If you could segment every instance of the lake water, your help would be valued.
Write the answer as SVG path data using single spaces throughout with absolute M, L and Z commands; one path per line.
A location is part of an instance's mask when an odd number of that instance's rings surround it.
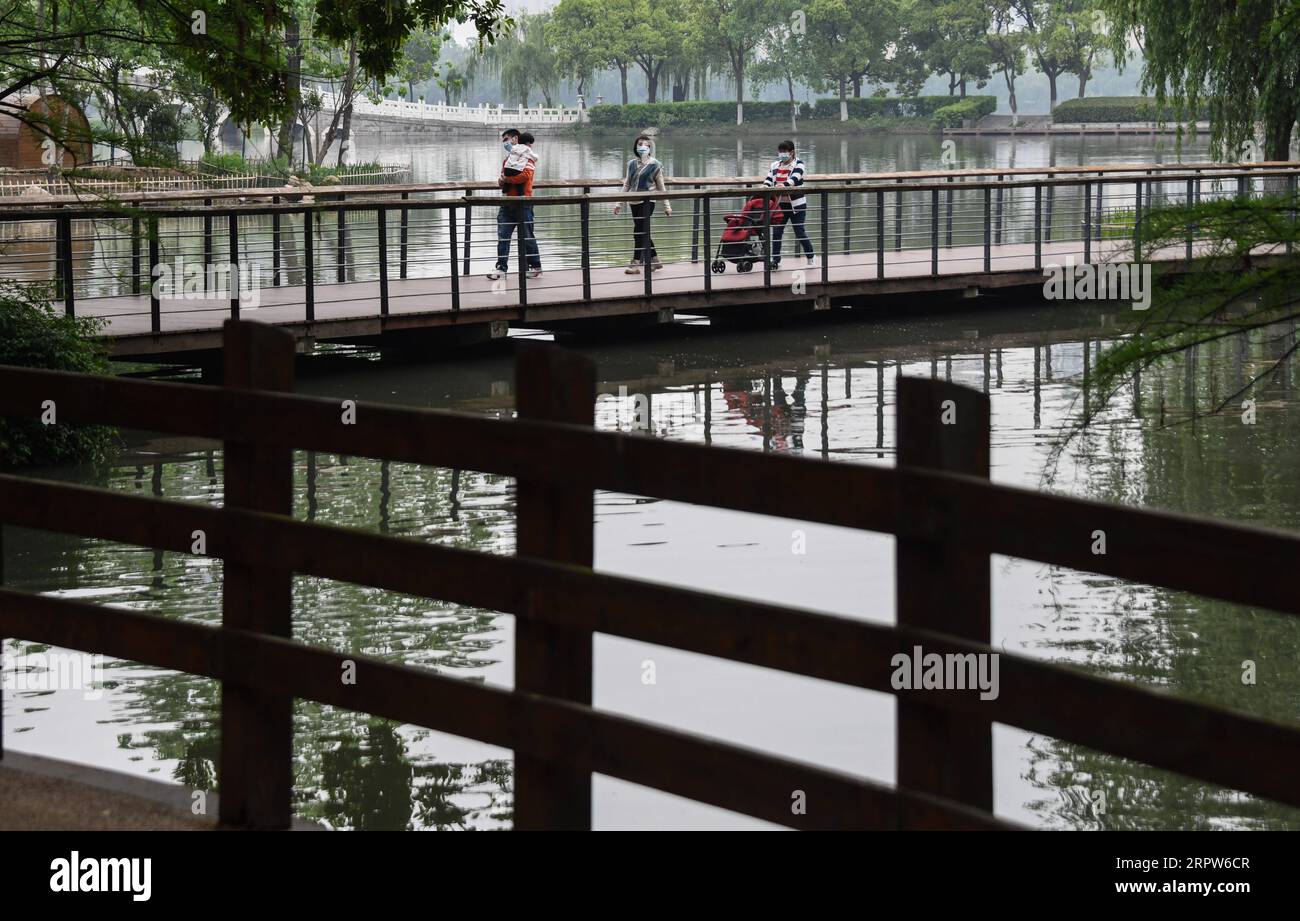
M 1295 343 L 1294 327 L 1261 330 L 1248 341 L 1222 343 L 1143 377 L 1086 430 L 1077 430 L 1082 372 L 1116 333 L 1116 310 L 983 299 L 959 314 L 842 319 L 764 331 L 726 332 L 688 325 L 647 341 L 577 346 L 598 364 L 597 426 L 628 429 L 637 393 L 649 397 L 654 437 L 870 464 L 893 464 L 896 375 L 938 375 L 991 394 L 994 481 L 1129 504 L 1292 528 L 1300 527 L 1300 482 L 1292 460 L 1300 446 L 1300 417 L 1291 362 L 1256 384 L 1257 422 L 1244 425 L 1239 411 L 1193 419 L 1269 367 Z M 1296 720 L 1300 690 L 1294 671 L 1300 621 L 1050 566 L 993 558 L 993 640 L 999 647 L 1268 716 Z M 596 567 L 603 571 L 885 622 L 893 618 L 892 538 L 618 494 L 597 495 Z M 883 781 L 894 781 L 893 697 L 608 637 L 596 637 L 595 705 Z M 296 706 L 296 810 L 340 828 L 496 828 L 510 825 L 510 751 L 303 701 Z M 5 692 L 4 743 L 15 749 L 210 787 L 215 779 L 217 684 L 131 663 L 108 662 L 99 700 L 73 690 Z M 1001 815 L 1038 826 L 1068 828 L 1300 828 L 1297 811 L 1200 784 L 1051 738 L 995 727 L 995 809 Z M 510 478 L 298 451 L 295 516 L 500 553 L 513 552 L 513 487 Z M 295 636 L 306 643 L 413 664 L 506 687 L 512 682 L 512 617 L 300 576 L 294 584 Z M 8 528 L 5 572 L 11 586 L 212 624 L 220 620 L 221 568 L 219 561 Z M 303 376 L 300 391 L 507 416 L 514 406 L 511 362 L 505 354 L 431 364 L 393 364 L 358 355 L 342 372 Z M 189 501 L 220 504 L 221 452 L 205 444 L 136 438 L 108 472 L 67 469 L 34 473 Z M 742 828 L 763 823 L 599 776 L 593 785 L 595 827 Z M 460 140 L 423 150 L 420 170 L 468 170 L 495 152 L 486 142 L 481 157 Z M 623 157 L 617 146 L 572 141 L 575 176 L 597 174 Z M 1057 156 L 1134 160 L 1141 146 L 1109 150 L 1092 143 L 1057 143 Z M 699 141 L 676 171 L 720 162 L 731 151 Z M 46 648 L 9 640 L 4 648 L 20 669 L 38 664 Z M 923 168 L 931 138 L 902 138 L 894 142 Z M 1046 147 L 1021 140 L 1014 151 L 1019 164 L 1047 155 Z M 873 140 L 851 141 L 860 169 L 880 168 L 869 161 Z M 1257 684 L 1240 682 L 1244 659 L 1258 663 Z M 791 552 L 796 527 L 806 533 L 806 554 Z M 655 684 L 641 681 L 646 660 L 655 662 Z M 980 141 L 995 158 L 1003 142 Z M 1102 791 L 1106 812 L 1092 811 Z

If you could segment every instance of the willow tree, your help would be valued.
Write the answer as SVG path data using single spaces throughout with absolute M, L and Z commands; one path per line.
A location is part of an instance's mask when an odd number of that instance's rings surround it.
M 1155 93 L 1159 110 L 1170 104 L 1182 122 L 1204 112 L 1211 124 L 1211 142 L 1215 155 L 1236 160 L 1244 144 L 1254 138 L 1257 123 L 1263 128 L 1265 157 L 1270 160 L 1288 160 L 1291 133 L 1300 111 L 1300 3 L 1295 0 L 1199 0 L 1195 3 L 1172 3 L 1167 0 L 1098 0 L 1113 22 L 1108 36 L 1117 56 L 1128 53 L 1130 41 L 1136 39 L 1144 58 L 1143 91 Z

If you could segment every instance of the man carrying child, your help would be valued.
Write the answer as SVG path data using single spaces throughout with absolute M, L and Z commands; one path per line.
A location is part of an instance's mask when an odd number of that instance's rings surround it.
M 499 207 L 497 218 L 497 259 L 494 271 L 487 276 L 495 281 L 509 271 L 511 239 L 516 235 L 522 221 L 524 239 L 523 243 L 527 260 L 529 278 L 539 278 L 542 273 L 539 248 L 535 237 L 533 208 L 531 204 L 522 204 Z M 506 155 L 498 179 L 498 186 L 507 197 L 530 197 L 538 158 L 532 147 L 535 140 L 532 134 L 511 128 L 502 133 L 501 138 Z

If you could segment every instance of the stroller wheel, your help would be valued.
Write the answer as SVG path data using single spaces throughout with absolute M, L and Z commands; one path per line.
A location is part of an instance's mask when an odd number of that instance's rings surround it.
M 742 260 L 737 263 L 737 271 L 742 273 L 751 271 L 754 263 L 750 260 L 746 259 L 747 260 Z
M 726 262 L 721 259 L 715 259 L 712 263 L 711 267 L 713 274 L 721 274 L 725 272 Z

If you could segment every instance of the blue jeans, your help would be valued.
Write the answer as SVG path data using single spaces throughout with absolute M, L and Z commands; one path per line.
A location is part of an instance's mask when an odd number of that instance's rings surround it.
M 498 271 L 504 272 L 509 270 L 509 258 L 512 238 L 517 235 L 522 212 L 524 243 L 529 269 L 541 269 L 540 254 L 534 231 L 534 216 L 532 207 L 502 206 L 497 212 L 497 232 L 498 238 L 496 267 Z
M 772 250 L 774 263 L 779 263 L 781 255 L 783 233 L 787 223 L 793 226 L 797 242 L 796 249 L 802 249 L 810 258 L 814 253 L 813 246 L 804 225 L 807 214 L 807 206 L 793 208 L 788 203 L 781 205 L 785 220 L 780 224 L 772 226 Z

